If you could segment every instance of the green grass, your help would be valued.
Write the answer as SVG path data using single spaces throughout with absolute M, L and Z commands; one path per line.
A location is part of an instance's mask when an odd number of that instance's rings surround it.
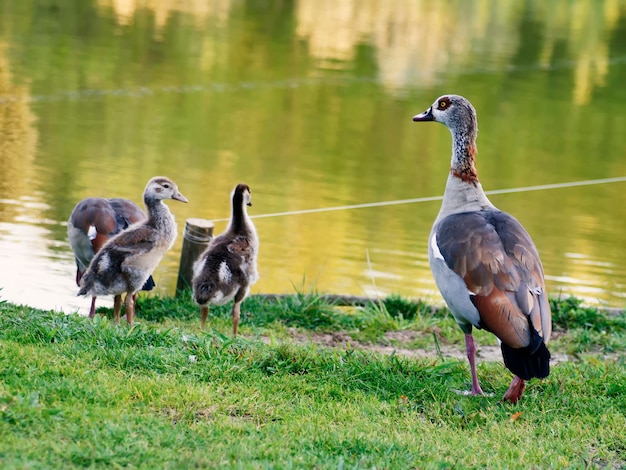
M 479 374 L 486 397 L 465 397 L 456 391 L 470 388 L 467 361 L 437 357 L 414 359 L 395 354 L 381 355 L 356 346 L 395 343 L 385 335 L 392 331 L 412 331 L 405 348 L 463 347 L 462 334 L 446 312 L 394 297 L 359 308 L 338 307 L 314 293 L 297 294 L 276 302 L 253 296 L 243 302 L 242 337 L 231 339 L 230 306 L 211 309 L 211 327 L 204 333 L 199 328 L 199 312 L 187 293 L 178 299 L 150 297 L 140 299 L 137 310 L 139 323 L 133 327 L 112 325 L 107 308 L 95 320 L 0 302 L 0 465 L 5 468 L 423 468 L 626 468 L 626 315 L 609 315 L 584 307 L 575 299 L 553 300 L 556 337 L 550 348 L 572 359 L 555 365 L 548 380 L 530 382 L 522 400 L 516 406 L 498 401 L 512 378 L 499 362 L 480 362 Z M 293 339 L 295 334 L 306 338 L 336 333 L 348 336 L 354 344 L 335 349 Z M 496 344 L 490 334 L 477 331 L 478 344 Z

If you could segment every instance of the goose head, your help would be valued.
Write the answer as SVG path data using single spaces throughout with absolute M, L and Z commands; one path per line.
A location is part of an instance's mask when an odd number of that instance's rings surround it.
M 188 199 L 179 191 L 177 185 L 169 178 L 162 176 L 158 176 L 152 178 L 147 184 L 144 193 L 144 199 L 147 205 L 151 201 L 161 201 L 167 199 L 172 199 L 187 203 Z
M 413 117 L 413 121 L 418 122 L 434 121 L 446 125 L 452 134 L 453 146 L 451 164 L 452 174 L 467 182 L 478 183 L 478 176 L 475 168 L 476 140 L 478 130 L 476 112 L 470 101 L 459 95 L 442 95 L 425 111 Z
M 443 95 L 438 98 L 427 110 L 413 117 L 413 121 L 417 122 L 426 121 L 432 121 L 439 122 L 447 126 L 452 132 L 459 131 L 466 129 L 476 129 L 477 125 L 476 112 L 469 100 L 459 95 Z

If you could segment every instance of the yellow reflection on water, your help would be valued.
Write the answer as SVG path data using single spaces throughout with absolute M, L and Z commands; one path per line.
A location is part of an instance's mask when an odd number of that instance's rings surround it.
M 545 68 L 552 65 L 556 43 L 564 41 L 570 45 L 571 61 L 575 63 L 575 84 L 571 97 L 576 104 L 588 103 L 594 88 L 603 86 L 609 63 L 608 41 L 626 7 L 624 0 L 534 1 L 530 5 L 514 0 L 478 0 L 471 2 L 456 0 L 441 1 L 419 0 L 298 0 L 295 5 L 296 35 L 306 41 L 309 54 L 317 59 L 321 68 L 349 69 L 356 56 L 358 45 L 368 44 L 375 47 L 380 81 L 391 90 L 401 90 L 418 83 L 423 87 L 435 86 L 441 73 L 470 70 L 479 56 L 489 73 L 505 69 L 519 46 L 519 23 L 524 16 L 532 16 L 545 31 L 547 40 L 543 44 L 540 62 Z M 228 0 L 172 0 L 164 2 L 159 0 L 98 0 L 99 8 L 112 10 L 118 23 L 125 26 L 132 25 L 139 10 L 152 11 L 157 37 L 161 34 L 174 13 L 183 13 L 190 18 L 194 27 L 201 29 L 209 18 L 225 25 L 236 3 Z M 205 61 L 213 62 L 212 47 L 205 47 Z
M 0 199 L 5 198 L 15 199 L 31 193 L 31 189 L 33 168 L 32 164 L 37 146 L 38 136 L 34 123 L 36 118 L 30 107 L 29 98 L 30 92 L 28 84 L 15 84 L 8 52 L 8 45 L 0 40 L 0 98 L 1 102 L 0 107 L 0 165 L 3 175 L 0 179 Z M 0 205 L 0 211 L 11 211 L 11 205 L 6 206 Z
M 543 1 L 533 2 L 531 12 L 523 11 L 525 4 L 516 0 L 478 0 L 473 2 L 416 0 L 345 0 L 338 3 L 333 0 L 298 0 L 296 12 L 298 37 L 307 40 L 309 53 L 325 67 L 350 67 L 350 62 L 354 60 L 359 44 L 375 45 L 381 83 L 392 89 L 402 89 L 418 83 L 422 88 L 435 85 L 440 74 L 473 69 L 478 56 L 487 74 L 506 69 L 519 46 L 519 23 L 525 15 L 531 15 L 546 31 L 547 39 L 544 44 L 540 63 L 545 67 L 552 66 L 556 42 L 566 42 L 570 47 L 571 61 L 575 63 L 575 83 L 572 99 L 577 104 L 588 103 L 594 88 L 603 86 L 608 69 L 609 57 L 608 43 L 620 17 L 625 11 L 625 2 L 618 0 Z
M 183 13 L 191 17 L 195 26 L 200 28 L 210 17 L 222 22 L 227 20 L 233 2 L 229 0 L 157 0 L 98 0 L 98 4 L 101 9 L 112 9 L 118 24 L 125 26 L 132 25 L 138 10 L 148 10 L 153 13 L 157 36 L 159 37 L 173 13 Z

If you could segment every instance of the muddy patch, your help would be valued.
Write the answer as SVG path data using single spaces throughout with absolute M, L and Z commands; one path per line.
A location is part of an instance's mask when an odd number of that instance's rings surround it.
M 355 340 L 346 332 L 319 333 L 302 333 L 291 327 L 289 331 L 291 339 L 294 343 L 305 345 L 311 343 L 322 346 L 333 348 L 369 351 L 389 355 L 393 354 L 411 358 L 451 359 L 466 360 L 465 347 L 463 342 L 456 344 L 439 344 L 439 350 L 433 346 L 431 349 L 411 348 L 404 346 L 413 342 L 421 333 L 409 330 L 391 331 L 385 333 L 383 340 L 379 343 L 374 344 Z M 477 345 L 477 359 L 481 361 L 502 361 L 502 354 L 499 346 L 489 345 Z M 568 355 L 552 351 L 552 364 L 569 361 Z M 393 345 L 384 343 L 395 343 Z

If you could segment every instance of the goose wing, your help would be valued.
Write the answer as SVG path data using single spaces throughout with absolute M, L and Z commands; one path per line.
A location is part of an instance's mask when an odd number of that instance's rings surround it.
M 143 221 L 147 219 L 147 217 L 143 210 L 133 202 L 131 200 L 119 198 L 111 198 L 109 202 L 116 215 L 117 223 L 117 231 L 123 230 L 135 223 Z
M 472 302 L 480 314 L 481 326 L 494 333 L 507 345 L 513 348 L 527 347 L 536 336 L 531 329 L 539 333 L 547 344 L 551 332 L 551 315 L 544 284 L 543 270 L 538 253 L 528 233 L 515 218 L 502 211 L 492 210 L 457 214 L 446 217 L 439 225 L 436 232 L 437 246 L 447 266 L 463 279 Z
M 106 199 L 100 198 L 86 198 L 78 203 L 73 210 L 68 221 L 68 238 L 77 260 L 83 265 L 83 269 L 87 266 L 94 255 L 116 231 L 116 214 L 113 208 Z

